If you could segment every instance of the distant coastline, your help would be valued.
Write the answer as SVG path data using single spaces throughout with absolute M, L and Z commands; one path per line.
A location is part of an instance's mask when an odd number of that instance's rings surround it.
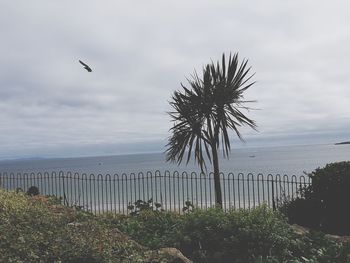
M 341 145 L 346 144 L 350 144 L 350 141 L 347 141 L 343 142 L 335 143 L 335 145 Z

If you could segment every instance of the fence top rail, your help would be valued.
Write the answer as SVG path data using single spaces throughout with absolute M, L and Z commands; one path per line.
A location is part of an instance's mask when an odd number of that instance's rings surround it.
M 0 171 L 0 177 L 9 179 L 21 177 L 22 178 L 33 178 L 33 177 L 42 179 L 57 178 L 65 178 L 81 180 L 105 180 L 109 181 L 118 180 L 139 180 L 157 178 L 168 178 L 179 179 L 198 180 L 213 179 L 213 172 L 206 173 L 200 172 L 187 172 L 185 171 L 181 172 L 176 170 L 172 171 L 168 170 L 162 171 L 156 170 L 154 171 L 124 173 L 89 173 L 83 172 L 61 171 L 50 171 L 28 172 L 16 172 Z M 311 182 L 311 178 L 304 174 L 299 175 L 293 174 L 292 175 L 276 173 L 276 174 L 251 173 L 233 172 L 220 172 L 220 178 L 224 181 L 229 180 L 229 181 L 233 180 L 237 181 L 244 180 L 255 182 L 264 182 L 275 181 L 283 183 L 307 183 Z

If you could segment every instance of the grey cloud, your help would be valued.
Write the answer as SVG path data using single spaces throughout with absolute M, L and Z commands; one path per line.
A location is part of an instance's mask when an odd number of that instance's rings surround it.
M 350 109 L 347 105 L 350 98 L 348 64 L 350 37 L 348 10 L 350 5 L 345 1 L 334 1 L 330 3 L 315 1 L 254 1 L 248 5 L 245 1 L 178 1 L 174 2 L 154 1 L 125 2 L 117 1 L 34 1 L 13 0 L 0 2 L 0 29 L 2 33 L 0 45 L 0 130 L 1 156 L 12 155 L 20 156 L 24 148 L 27 155 L 49 155 L 48 151 L 69 155 L 73 147 L 76 155 L 83 154 L 87 148 L 94 152 L 103 154 L 103 146 L 112 154 L 117 148 L 105 146 L 125 143 L 120 153 L 128 151 L 128 141 L 132 152 L 152 148 L 142 144 L 165 140 L 171 124 L 166 113 L 170 108 L 167 102 L 173 91 L 180 88 L 180 82 L 186 83 L 186 78 L 196 69 L 199 73 L 204 64 L 220 58 L 222 52 L 239 51 L 241 58 L 248 58 L 257 82 L 246 94 L 246 98 L 259 101 L 251 106 L 262 110 L 248 112 L 258 123 L 259 133 L 243 128 L 247 143 L 278 139 L 282 141 L 294 136 L 296 141 L 313 133 L 324 134 L 325 138 L 335 138 L 349 128 Z M 94 69 L 92 73 L 86 73 L 79 64 L 78 58 L 86 62 Z M 161 143 L 153 143 L 161 150 Z

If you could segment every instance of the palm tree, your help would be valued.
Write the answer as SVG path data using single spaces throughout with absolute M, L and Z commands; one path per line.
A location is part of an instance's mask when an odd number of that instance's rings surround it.
M 243 92 L 255 83 L 250 81 L 253 75 L 248 75 L 251 68 L 247 66 L 248 60 L 238 61 L 238 52 L 233 55 L 230 54 L 227 65 L 225 61 L 225 54 L 223 54 L 221 64 L 212 62 L 203 68 L 203 76 L 201 80 L 196 72 L 191 77 L 188 81 L 190 88 L 185 87 L 181 82 L 183 92 L 175 91 L 170 102 L 169 102 L 173 109 L 169 114 L 174 124 L 170 131 L 172 134 L 168 141 L 166 153 L 166 160 L 180 164 L 185 156 L 186 164 L 189 162 L 193 151 L 195 160 L 199 165 L 202 172 L 207 170 L 205 155 L 213 166 L 214 172 L 215 201 L 218 207 L 222 207 L 222 199 L 219 170 L 218 150 L 221 146 L 223 152 L 223 156 L 227 159 L 231 149 L 228 129 L 233 130 L 241 141 L 243 139 L 238 129 L 239 126 L 246 125 L 256 130 L 256 126 L 255 122 L 244 115 L 241 110 L 249 110 L 250 108 L 243 105 L 244 103 L 253 101 L 245 101 L 243 97 Z

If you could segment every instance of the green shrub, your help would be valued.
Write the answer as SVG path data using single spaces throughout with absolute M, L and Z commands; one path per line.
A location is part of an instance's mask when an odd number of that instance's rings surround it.
M 289 223 L 294 224 L 298 224 L 316 230 L 321 230 L 320 223 L 321 214 L 321 210 L 318 202 L 316 202 L 313 200 L 298 197 L 298 198 L 291 200 L 287 200 L 283 203 L 279 209 L 288 219 Z
M 138 200 L 132 204 L 130 202 L 127 208 L 130 213 L 130 215 L 134 216 L 139 214 L 140 212 L 145 211 L 163 211 L 163 209 L 161 209 L 161 204 L 159 203 L 154 203 L 152 198 L 147 201 L 139 200 Z
M 37 186 L 33 186 L 29 187 L 29 188 L 27 192 L 27 194 L 31 196 L 35 196 L 40 194 L 39 190 Z
M 173 213 L 147 210 L 141 212 L 136 216 L 104 216 L 105 223 L 114 225 L 142 244 L 153 248 L 166 247 L 176 247 L 195 262 L 203 263 L 212 262 L 218 263 L 231 262 L 235 263 L 264 262 L 293 262 L 297 263 L 312 262 L 344 263 L 350 262 L 349 249 L 329 240 L 323 234 L 312 233 L 303 237 L 297 236 L 280 213 L 274 212 L 263 205 L 250 211 L 238 210 L 233 210 L 226 213 L 219 209 L 209 209 L 208 211 L 196 209 L 189 213 L 178 215 Z
M 286 215 L 291 223 L 295 223 L 324 231 L 330 233 L 350 235 L 350 210 L 349 206 L 350 194 L 350 161 L 327 164 L 324 168 L 318 168 L 309 175 L 312 180 L 312 184 L 309 186 L 301 189 L 302 198 L 299 198 L 286 203 L 281 209 Z
M 4 191 L 5 190 L 0 189 L 0 219 L 6 218 L 9 214 L 13 214 L 22 213 L 22 211 L 26 209 L 28 203 L 25 194 L 22 192 L 17 193 Z
M 197 262 L 253 262 L 259 258 L 264 261 L 273 258 L 279 259 L 288 258 L 290 251 L 288 250 L 290 239 L 294 237 L 291 230 L 280 216 L 264 206 L 250 211 L 241 210 L 237 211 L 233 210 L 228 213 L 223 212 L 222 210 L 212 209 L 205 211 L 197 210 L 192 213 L 185 216 L 178 236 L 179 240 L 180 248 L 184 253 L 190 255 Z
M 70 263 L 85 262 L 89 263 L 98 262 L 148 262 L 147 257 L 149 252 L 128 239 L 113 227 L 104 224 L 96 217 L 88 213 L 57 205 L 57 200 L 41 196 L 30 197 L 22 193 L 6 192 L 0 189 L 0 262 L 55 262 Z
M 156 249 L 162 247 L 177 247 L 187 256 L 199 263 L 213 262 L 218 263 L 262 262 L 317 263 L 350 263 L 350 245 L 346 246 L 330 241 L 321 233 L 312 232 L 304 236 L 297 236 L 286 222 L 282 215 L 271 210 L 264 206 L 249 211 L 239 210 L 233 210 L 226 213 L 218 209 L 201 210 L 197 209 L 183 215 L 149 209 L 143 210 L 132 216 L 113 215 L 109 214 L 98 217 L 88 213 L 59 205 L 57 199 L 40 196 L 31 197 L 22 193 L 6 192 L 0 189 L 0 262 L 99 262 L 168 262 L 167 260 L 153 253 L 131 241 L 118 230 L 124 232 L 140 243 Z
M 143 245 L 153 249 L 164 247 L 174 246 L 175 238 L 178 228 L 181 223 L 181 216 L 174 213 L 162 211 L 146 210 L 141 210 L 137 215 L 127 216 L 120 215 L 118 216 L 110 215 L 104 216 L 104 221 L 115 226 L 121 231 L 127 234 L 139 242 Z

